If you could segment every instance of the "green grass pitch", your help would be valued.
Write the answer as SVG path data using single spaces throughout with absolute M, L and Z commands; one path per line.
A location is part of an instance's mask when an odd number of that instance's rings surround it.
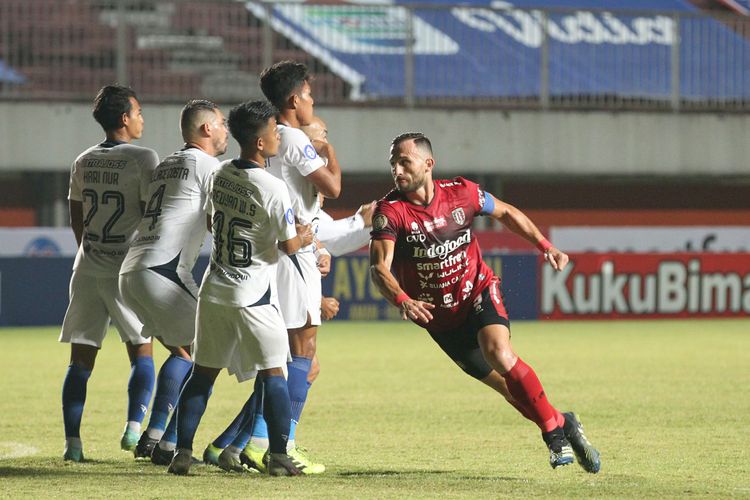
M 194 467 L 189 477 L 172 477 L 162 468 L 136 461 L 118 447 L 125 416 L 125 399 L 129 365 L 116 333 L 109 334 L 89 384 L 82 433 L 87 464 L 64 463 L 60 393 L 70 348 L 57 342 L 57 328 L 1 329 L 0 338 L 0 497 L 73 498 L 393 498 L 662 497 L 750 497 L 750 453 L 747 441 L 750 428 L 750 320 L 693 320 L 683 321 L 516 322 L 513 326 L 514 349 L 536 370 L 554 406 L 577 411 L 590 438 L 602 453 L 602 472 L 590 476 L 576 465 L 552 471 L 538 430 L 486 387 L 466 376 L 443 355 L 421 328 L 398 322 L 325 324 L 318 335 L 322 374 L 313 387 L 298 431 L 298 441 L 329 468 L 319 477 L 271 478 L 248 474 L 229 474 L 212 467 Z M 219 378 L 195 441 L 195 455 L 232 419 L 251 391 L 251 382 L 240 385 L 223 373 Z M 165 358 L 165 350 L 155 346 L 157 364 Z

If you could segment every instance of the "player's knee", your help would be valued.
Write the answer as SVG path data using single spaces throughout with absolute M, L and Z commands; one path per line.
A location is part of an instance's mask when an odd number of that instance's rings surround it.
M 71 344 L 71 352 L 70 363 L 87 370 L 93 370 L 98 352 L 98 348 L 91 346 L 80 344 Z

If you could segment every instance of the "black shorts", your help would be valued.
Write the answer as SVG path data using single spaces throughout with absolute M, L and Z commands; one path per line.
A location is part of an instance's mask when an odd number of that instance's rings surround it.
M 485 360 L 478 343 L 478 333 L 480 329 L 488 325 L 499 324 L 510 328 L 510 324 L 504 304 L 499 279 L 494 278 L 489 286 L 485 288 L 475 302 L 465 322 L 461 327 L 446 331 L 438 332 L 429 332 L 433 339 L 450 358 L 467 374 L 479 380 L 486 378 L 493 369 Z

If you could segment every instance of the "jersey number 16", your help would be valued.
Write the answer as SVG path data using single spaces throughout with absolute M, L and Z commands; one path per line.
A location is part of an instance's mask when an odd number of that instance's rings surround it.
M 214 241 L 214 252 L 217 263 L 224 264 L 224 245 L 226 242 L 226 249 L 228 257 L 228 264 L 234 267 L 240 268 L 249 267 L 252 263 L 252 249 L 251 242 L 237 234 L 238 230 L 252 228 L 252 223 L 243 219 L 235 218 L 230 219 L 226 228 L 226 235 L 224 230 L 225 220 L 225 214 L 221 211 L 216 211 L 213 216 L 212 223 L 212 230 Z

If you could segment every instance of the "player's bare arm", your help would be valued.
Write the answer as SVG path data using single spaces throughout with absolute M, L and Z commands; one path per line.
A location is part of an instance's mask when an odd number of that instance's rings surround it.
M 534 245 L 538 247 L 546 240 L 542 233 L 530 219 L 519 209 L 496 198 L 489 193 L 484 193 L 488 196 L 492 196 L 494 203 L 494 210 L 490 216 L 499 221 L 509 229 L 515 233 L 521 236 Z M 551 246 L 545 250 L 544 255 L 545 259 L 555 270 L 560 271 L 566 266 L 569 260 L 568 255 L 553 246 Z
M 397 301 L 397 297 L 406 295 L 393 275 L 390 270 L 393 258 L 395 243 L 390 240 L 372 240 L 370 244 L 370 272 L 373 281 L 385 299 L 393 305 L 400 308 L 402 313 L 402 320 L 416 320 L 426 323 L 433 319 L 429 310 L 435 308 L 433 304 L 410 298 Z
M 83 209 L 81 201 L 69 200 L 70 221 L 71 227 L 74 233 L 77 245 L 77 247 L 80 247 L 82 239 L 83 229 Z
M 279 241 L 278 245 L 279 249 L 289 255 L 296 253 L 299 249 L 312 243 L 313 241 L 313 235 L 311 225 L 307 225 L 295 224 L 297 235 L 289 240 L 283 241 Z
M 327 159 L 327 164 L 311 173 L 306 177 L 317 189 L 321 193 L 327 198 L 333 199 L 338 198 L 341 191 L 341 169 L 336 157 L 335 150 L 331 144 L 320 141 L 313 141 L 314 146 L 319 155 Z

